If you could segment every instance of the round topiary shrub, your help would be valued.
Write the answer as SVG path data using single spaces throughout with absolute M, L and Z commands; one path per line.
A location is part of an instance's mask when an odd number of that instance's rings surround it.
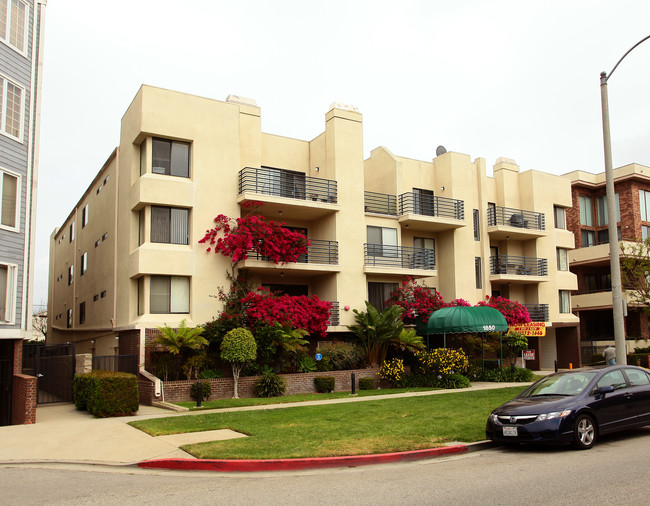
M 334 391 L 335 385 L 335 377 L 326 377 L 318 377 L 314 378 L 314 382 L 317 393 L 328 393 Z
M 359 382 L 359 390 L 373 390 L 375 382 L 374 378 L 368 377 L 364 378 L 360 378 L 358 384 Z
M 208 382 L 201 382 L 201 393 L 202 401 L 206 400 L 210 397 L 211 393 L 211 384 Z M 197 386 L 198 382 L 191 384 L 190 395 L 191 398 L 196 401 L 198 397 Z
M 272 372 L 268 372 L 256 381 L 254 388 L 255 397 L 278 397 L 284 395 L 287 389 L 285 379 Z

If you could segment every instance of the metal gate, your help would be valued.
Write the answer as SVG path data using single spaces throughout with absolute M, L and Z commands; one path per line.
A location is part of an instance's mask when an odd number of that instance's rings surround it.
M 13 359 L 0 359 L 0 426 L 10 425 L 11 419 L 12 382 L 13 372 Z
M 61 402 L 73 402 L 72 384 L 75 372 L 75 347 L 73 343 L 55 345 L 33 344 L 23 344 L 23 373 L 37 377 L 37 404 Z

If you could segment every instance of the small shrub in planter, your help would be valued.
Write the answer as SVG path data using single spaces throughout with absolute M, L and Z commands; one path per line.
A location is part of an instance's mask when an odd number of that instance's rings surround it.
M 208 382 L 201 382 L 201 397 L 202 397 L 201 401 L 205 401 L 210 397 L 211 393 L 211 384 Z M 197 389 L 198 391 L 198 382 L 196 382 L 191 385 L 190 393 L 190 397 L 196 402 L 198 395 Z
M 278 397 L 284 395 L 287 389 L 285 379 L 272 372 L 266 372 L 262 377 L 257 380 L 254 386 L 254 392 L 256 397 Z
M 322 377 L 318 377 L 314 378 L 314 382 L 317 393 L 328 393 L 334 391 L 335 385 L 335 377 L 324 376 Z
M 364 378 L 360 378 L 358 384 L 359 382 L 359 390 L 373 390 L 375 382 L 374 378 L 368 377 Z

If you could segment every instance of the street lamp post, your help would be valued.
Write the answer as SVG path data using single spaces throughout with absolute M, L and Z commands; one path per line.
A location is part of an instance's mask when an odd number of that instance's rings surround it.
M 612 297 L 614 332 L 617 364 L 627 364 L 623 312 L 623 303 L 618 236 L 616 215 L 615 194 L 612 161 L 607 85 L 608 80 L 621 62 L 633 49 L 646 40 L 650 39 L 649 35 L 630 48 L 616 64 L 609 74 L 601 71 L 600 78 L 603 132 L 606 184 L 606 196 L 608 216 L 609 245 Z

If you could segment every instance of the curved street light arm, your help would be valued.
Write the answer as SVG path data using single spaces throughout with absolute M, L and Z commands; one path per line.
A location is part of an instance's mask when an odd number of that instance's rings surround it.
M 605 84 L 606 82 L 611 76 L 618 66 L 627 55 L 638 46 L 646 40 L 650 39 L 650 35 L 648 35 L 633 46 L 623 55 L 615 65 L 608 75 L 604 72 L 601 73 L 601 84 Z M 604 78 L 604 83 L 603 81 Z

